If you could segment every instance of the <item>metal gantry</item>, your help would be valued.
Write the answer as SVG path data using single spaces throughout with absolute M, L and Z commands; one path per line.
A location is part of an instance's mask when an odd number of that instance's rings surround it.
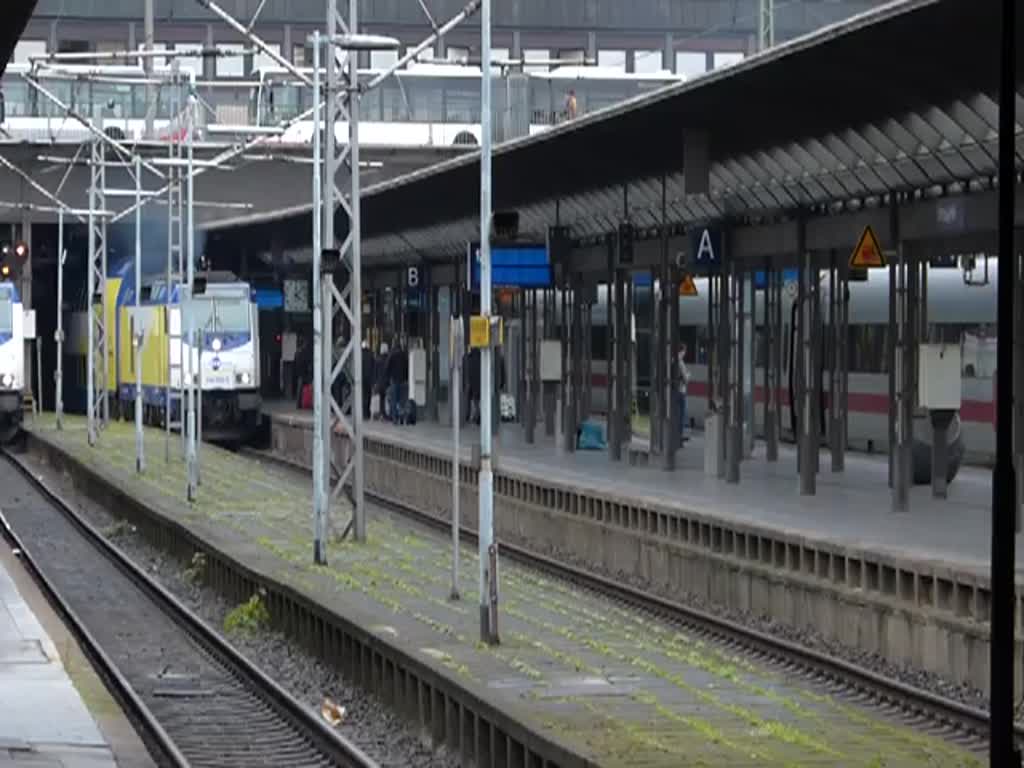
M 314 459 L 314 562 L 325 563 L 331 503 L 351 480 L 352 518 L 348 526 L 357 541 L 365 541 L 366 529 L 363 481 L 362 371 L 358 353 L 362 339 L 361 306 L 359 207 L 358 57 L 349 49 L 339 58 L 339 37 L 353 35 L 358 28 L 358 0 L 349 0 L 347 20 L 339 11 L 337 0 L 329 0 L 327 7 L 327 35 L 323 42 L 318 32 L 314 36 L 314 81 L 315 103 L 319 105 L 320 45 L 325 44 L 327 55 L 324 117 L 314 110 L 314 139 L 315 169 L 320 181 L 314 188 Z M 336 481 L 333 477 L 332 422 L 349 441 L 349 450 L 343 451 Z M 333 330 L 335 315 L 340 312 L 349 332 L 335 355 Z M 338 149 L 334 131 L 339 122 L 348 124 L 349 142 Z M 335 383 L 345 370 L 351 383 L 339 402 L 335 397 Z M 335 214 L 339 207 L 348 222 L 343 240 L 337 237 Z M 349 195 L 342 194 L 337 175 L 343 166 L 348 169 Z M 334 279 L 336 268 L 344 269 L 347 278 L 339 291 Z
M 93 138 L 90 149 L 90 171 L 88 231 L 87 302 L 89 309 L 89 319 L 87 323 L 87 424 L 89 445 L 95 445 L 101 428 L 106 426 L 109 416 L 109 406 L 107 386 L 107 327 L 104 306 L 106 291 L 107 261 L 107 214 L 105 202 L 105 149 L 102 141 Z

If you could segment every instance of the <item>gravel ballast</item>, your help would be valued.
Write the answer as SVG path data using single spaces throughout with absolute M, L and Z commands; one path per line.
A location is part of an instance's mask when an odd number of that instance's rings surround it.
M 135 527 L 122 521 L 77 492 L 68 476 L 29 457 L 30 466 L 107 537 L 208 624 L 223 635 L 240 651 L 294 696 L 318 711 L 324 699 L 329 698 L 346 709 L 346 716 L 338 730 L 385 768 L 457 768 L 461 763 L 442 748 L 435 749 L 379 699 L 343 678 L 333 669 L 276 630 L 224 632 L 225 617 L 237 606 L 228 603 L 213 589 L 189 578 L 189 566 L 149 543 Z

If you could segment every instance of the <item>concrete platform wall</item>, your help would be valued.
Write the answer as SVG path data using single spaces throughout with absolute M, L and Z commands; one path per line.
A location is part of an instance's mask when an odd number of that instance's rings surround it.
M 496 538 L 568 560 L 610 576 L 631 581 L 673 600 L 688 594 L 721 607 L 767 617 L 795 628 L 814 627 L 828 639 L 880 656 L 893 663 L 923 669 L 987 692 L 989 685 L 989 626 L 991 593 L 987 577 L 938 564 L 899 559 L 747 525 L 728 523 L 696 512 L 690 513 L 504 471 L 499 460 L 494 481 Z M 365 443 L 367 493 L 449 519 L 451 507 L 451 458 L 431 450 L 369 437 Z M 304 423 L 282 419 L 273 424 L 273 449 L 281 456 L 308 467 L 311 459 L 311 432 Z M 477 470 L 463 463 L 461 503 L 463 524 L 477 528 Z M 1018 641 L 1017 666 L 1021 665 L 1022 642 Z M 336 451 L 348 450 L 335 439 Z M 1018 638 L 1022 611 L 1018 604 Z

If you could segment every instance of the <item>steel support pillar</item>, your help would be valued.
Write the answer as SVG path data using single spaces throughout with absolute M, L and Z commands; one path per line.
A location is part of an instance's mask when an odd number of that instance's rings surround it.
M 817 341 L 815 333 L 815 321 L 818 282 L 813 255 L 806 247 L 804 223 L 802 219 L 799 225 L 798 244 L 799 266 L 799 302 L 798 343 L 799 347 L 796 403 L 799 415 L 797 421 L 800 435 L 798 456 L 801 495 L 814 495 L 816 491 L 816 478 L 819 449 L 818 433 L 819 411 L 819 402 L 815 395 L 817 377 L 815 369 L 815 356 L 814 351 Z
M 776 323 L 776 308 L 780 301 L 779 293 L 781 272 L 768 265 L 765 275 L 763 327 L 765 336 L 763 419 L 763 428 L 766 450 L 766 460 L 775 463 L 778 459 L 779 422 L 777 410 L 778 402 L 779 372 L 775 364 L 775 352 L 781 341 L 781 329 Z
M 145 466 L 143 420 L 142 373 L 142 358 L 145 329 L 142 323 L 141 306 L 142 280 L 142 235 L 141 230 L 142 222 L 142 192 L 141 185 L 142 173 L 141 158 L 136 154 L 134 166 L 136 198 L 134 271 L 135 282 L 134 291 L 135 295 L 134 306 L 135 314 L 132 324 L 132 343 L 133 365 L 135 373 L 134 411 L 136 454 L 136 471 L 140 473 L 144 472 Z
M 621 432 L 622 416 L 620 410 L 622 399 L 620 390 L 623 385 L 621 373 L 622 368 L 621 359 L 623 355 L 622 319 L 624 300 L 624 292 L 619 271 L 613 264 L 610 270 L 611 282 L 608 289 L 608 341 L 609 353 L 607 357 L 608 363 L 607 389 L 608 409 L 608 439 L 610 460 L 618 462 L 622 460 L 622 447 Z M 612 262 L 618 261 L 614 253 L 611 257 Z
M 897 415 L 898 407 L 897 392 L 898 380 L 897 339 L 898 335 L 897 326 L 898 319 L 897 260 L 890 256 L 888 265 L 889 277 L 889 331 L 887 335 L 888 381 L 889 407 L 888 412 L 888 482 L 890 489 L 895 489 L 895 475 L 897 436 Z M 897 206 L 893 202 L 890 207 L 890 236 L 895 243 L 899 241 L 898 222 Z
M 667 264 L 664 272 L 665 282 L 661 312 L 665 342 L 665 353 L 659 355 L 665 370 L 663 394 L 665 401 L 664 411 L 666 416 L 663 432 L 664 467 L 666 471 L 675 471 L 677 463 L 677 452 L 682 441 L 680 403 L 678 394 L 680 385 L 680 371 L 676 361 L 680 347 L 679 328 L 679 313 L 678 274 L 671 264 Z
M 743 304 L 745 299 L 743 266 L 733 260 L 727 279 L 730 283 L 729 322 L 729 347 L 728 351 L 730 375 L 726 391 L 728 403 L 728 426 L 726 436 L 726 467 L 725 478 L 727 483 L 736 484 L 740 482 L 740 465 L 742 454 L 744 415 L 743 380 L 743 340 L 744 318 Z
M 729 274 L 725 267 L 725 259 L 721 257 L 722 271 L 718 278 L 719 292 L 718 301 L 717 354 L 718 384 L 716 398 L 722 415 L 720 420 L 717 444 L 717 476 L 724 478 L 726 474 L 728 458 L 727 445 L 728 439 L 727 432 L 732 418 L 731 385 L 731 378 L 734 373 L 731 366 L 732 356 L 732 288 Z
M 102 141 L 93 139 L 90 146 L 90 184 L 89 188 L 87 293 L 90 318 L 87 324 L 87 436 L 89 445 L 95 445 L 100 431 L 106 424 L 106 418 L 109 412 L 107 385 L 108 362 L 107 357 L 107 326 L 104 305 L 106 293 L 107 261 L 107 215 L 105 201 L 105 147 Z
M 893 329 L 895 336 L 895 388 L 896 442 L 892 451 L 893 467 L 892 510 L 898 512 L 907 511 L 909 507 L 910 468 L 908 459 L 912 436 L 913 401 L 911 392 L 913 357 L 911 335 L 913 293 L 911 283 L 914 277 L 908 260 L 912 257 L 904 243 L 898 241 L 896 251 L 896 323 Z
M 581 423 L 589 419 L 593 411 L 593 340 L 592 326 L 594 301 L 597 291 L 597 285 L 586 288 L 586 298 L 583 304 L 583 354 L 584 358 L 582 371 L 584 384 L 583 386 L 580 419 Z
M 55 392 L 55 406 L 56 428 L 62 431 L 64 406 L 63 399 L 63 358 L 64 354 L 63 299 L 64 268 L 66 257 L 66 252 L 64 244 L 64 208 L 59 208 L 58 213 L 57 282 L 57 304 L 55 337 L 56 347 Z

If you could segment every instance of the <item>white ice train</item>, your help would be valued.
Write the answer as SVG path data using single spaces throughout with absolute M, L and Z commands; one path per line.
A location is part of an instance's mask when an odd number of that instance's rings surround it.
M 22 392 L 24 385 L 24 321 L 22 304 L 16 285 L 5 277 L 0 277 L 0 443 L 7 443 L 18 433 L 22 416 Z
M 928 269 L 928 331 L 930 340 L 960 345 L 962 354 L 960 423 L 968 462 L 991 463 L 995 453 L 993 377 L 995 367 L 996 273 L 995 258 L 990 258 L 986 283 L 980 259 L 971 282 L 984 283 L 968 285 L 961 269 Z M 849 327 L 849 445 L 856 450 L 881 452 L 888 449 L 889 386 L 887 348 L 890 330 L 888 310 L 888 270 L 870 270 L 867 282 L 850 282 Z M 687 348 L 687 363 L 691 375 L 687 407 L 688 418 L 697 426 L 702 425 L 707 405 L 707 345 L 708 292 L 706 279 L 697 279 L 698 296 L 680 298 L 680 335 Z M 607 355 L 606 348 L 607 307 L 606 293 L 602 288 L 592 315 L 592 362 L 593 409 L 606 410 Z M 636 318 L 634 328 L 637 394 L 645 395 L 650 383 L 650 313 L 650 289 L 635 291 Z M 784 291 L 781 400 L 783 435 L 790 435 L 788 371 L 791 352 L 790 321 L 795 292 Z M 758 291 L 756 307 L 754 400 L 759 405 L 764 399 L 763 293 Z M 828 323 L 828 288 L 826 279 L 821 292 L 823 322 Z M 761 430 L 762 414 L 760 406 L 755 408 L 755 428 Z M 828 378 L 826 370 L 822 383 L 827 394 Z

